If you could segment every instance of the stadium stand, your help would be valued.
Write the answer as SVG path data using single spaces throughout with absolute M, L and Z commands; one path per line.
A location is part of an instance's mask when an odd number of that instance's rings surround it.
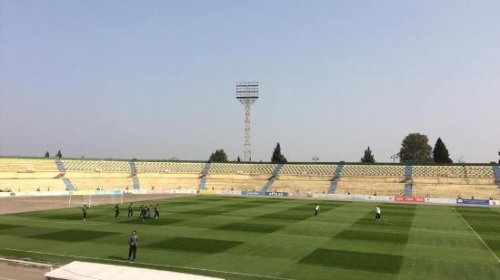
M 276 179 L 277 179 L 280 172 L 283 166 L 282 164 L 278 164 L 274 170 L 273 171 L 271 175 L 271 176 L 266 184 L 262 189 L 261 191 L 264 192 L 268 192 Z
M 64 177 L 67 188 L 77 190 L 92 190 L 131 189 L 134 187 L 131 171 L 130 163 L 127 161 L 88 160 L 61 160 L 65 170 Z
M 107 161 L 101 160 L 103 161 L 85 160 L 63 160 L 61 161 L 64 165 L 66 172 L 77 171 L 84 171 L 107 172 L 123 172 L 130 173 L 131 171 L 129 162 L 125 161 Z
M 226 174 L 230 173 L 235 174 L 267 174 L 271 175 L 276 168 L 276 164 L 254 164 L 248 163 L 250 164 L 236 163 L 212 163 L 209 174 Z
M 0 158 L 0 191 L 6 191 L 10 190 L 15 191 L 60 190 L 65 190 L 65 186 L 61 179 L 54 179 L 61 175 L 54 160 L 48 159 L 13 158 Z
M 63 191 L 67 189 L 64 183 L 61 179 L 8 179 L 0 178 L 0 190 L 5 191 L 9 190 L 15 192 L 22 191 L 22 192 L 45 191 Z
M 286 192 L 293 193 L 296 195 L 311 193 L 327 193 L 330 187 L 334 172 L 337 167 L 336 165 L 316 164 L 285 164 L 275 179 L 270 190 L 278 192 Z
M 374 176 L 393 177 L 404 178 L 405 173 L 405 166 L 399 165 L 345 165 L 343 169 L 341 174 L 343 177 L 348 176 L 354 177 L 357 176 Z
M 401 165 L 378 165 L 368 164 L 353 165 L 347 164 L 342 168 L 340 179 L 338 180 L 336 193 L 347 194 L 380 195 L 403 195 L 405 190 L 403 182 L 405 179 L 405 166 Z
M 206 163 L 178 162 L 136 162 L 135 164 L 137 171 L 137 177 L 140 182 L 141 188 L 147 190 L 168 188 L 191 189 L 199 189 L 200 177 Z
M 271 176 L 277 165 L 275 164 L 254 164 L 232 163 L 212 163 L 210 170 L 206 178 L 206 189 L 211 190 L 245 190 L 260 191 L 266 184 Z
M 136 162 L 135 164 L 137 168 L 137 173 L 190 173 L 201 174 L 205 164 L 205 163 L 176 162 L 175 162 Z
M 72 184 L 76 190 L 103 190 L 120 189 L 124 190 L 133 188 L 133 181 L 129 178 L 123 178 L 101 177 L 73 177 L 70 179 Z
M 500 167 L 495 165 L 401 165 L 359 164 L 289 164 L 284 165 L 244 163 L 163 162 L 95 160 L 62 160 L 23 158 L 0 158 L 0 190 L 20 190 L 24 191 L 55 190 L 137 189 L 161 189 L 168 188 L 220 190 L 283 191 L 301 195 L 312 193 L 327 193 L 376 195 L 399 195 L 427 197 L 458 198 L 456 197 L 484 199 L 500 197 Z
M 143 174 L 138 174 L 137 177 L 140 181 L 140 185 L 141 189 L 149 190 L 173 188 L 184 189 L 199 189 L 200 175 L 199 173 L 188 174 L 184 173 L 145 173 Z
M 280 174 L 285 175 L 305 175 L 309 174 L 318 175 L 322 175 L 331 176 L 336 169 L 336 165 L 313 164 L 285 164 L 281 170 Z
M 493 168 L 490 166 L 455 166 L 414 166 L 412 182 L 413 186 L 414 195 L 419 196 L 432 197 L 455 198 L 460 197 L 464 198 L 489 199 L 490 197 L 498 199 L 499 195 L 499 191 L 495 184 L 495 179 L 493 173 Z
M 0 168 L 1 172 L 7 172 L 20 174 L 27 173 L 49 172 L 52 173 L 60 173 L 54 161 L 45 159 L 35 159 L 13 158 L 0 158 Z

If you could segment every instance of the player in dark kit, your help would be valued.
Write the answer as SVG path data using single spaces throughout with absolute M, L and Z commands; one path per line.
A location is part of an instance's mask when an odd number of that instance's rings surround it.
M 160 212 L 159 214 L 160 207 L 158 203 L 154 206 L 154 213 L 155 211 L 154 218 L 154 219 L 157 218 L 159 219 Z
M 143 207 L 142 205 L 141 212 L 141 219 L 144 221 L 147 217 L 147 207 L 145 204 Z
M 116 204 L 115 207 L 115 217 L 116 219 L 119 215 L 120 209 L 119 208 L 119 204 Z
M 130 203 L 128 207 L 128 218 L 133 217 L 133 210 L 132 203 Z
M 139 239 L 136 231 L 133 231 L 129 238 L 129 258 L 127 258 L 131 261 L 134 261 L 136 257 L 137 248 L 137 244 Z
M 84 206 L 82 208 L 82 212 L 83 220 L 86 221 L 87 217 L 87 208 L 88 208 L 86 204 L 84 204 Z
M 144 205 L 141 204 L 139 210 L 140 210 L 140 214 L 139 218 L 142 219 L 144 219 L 144 215 L 143 217 L 144 213 Z

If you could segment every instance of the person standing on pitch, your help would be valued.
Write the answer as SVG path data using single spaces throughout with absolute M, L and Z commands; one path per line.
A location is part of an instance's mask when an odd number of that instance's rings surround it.
M 314 216 L 317 216 L 320 210 L 320 208 L 319 204 L 317 204 L 314 210 L 315 212 L 314 211 Z
M 116 204 L 115 207 L 115 217 L 116 219 L 119 215 L 120 209 L 119 208 L 119 204 Z
M 128 207 L 128 218 L 133 217 L 133 213 L 132 202 L 131 202 Z
M 140 206 L 140 214 L 139 218 L 142 219 L 143 219 L 144 206 L 142 203 Z
M 137 244 L 139 239 L 136 231 L 134 229 L 131 234 L 129 238 L 129 258 L 127 258 L 131 261 L 135 261 L 137 249 Z
M 86 221 L 87 217 L 87 210 L 88 208 L 86 204 L 84 204 L 82 208 L 82 210 L 83 220 Z
M 160 215 L 159 211 L 160 209 L 160 205 L 157 203 L 154 207 L 154 213 L 155 211 L 154 218 L 154 219 L 157 218 L 159 219 L 159 215 Z
M 381 210 L 380 205 L 377 205 L 376 209 L 375 220 L 380 221 L 381 217 Z

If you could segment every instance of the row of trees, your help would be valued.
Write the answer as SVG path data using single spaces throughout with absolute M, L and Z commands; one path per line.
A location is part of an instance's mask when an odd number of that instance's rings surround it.
M 429 141 L 427 135 L 416 133 L 412 133 L 405 137 L 402 142 L 400 150 L 397 156 L 402 163 L 407 162 L 411 162 L 417 164 L 437 163 L 442 164 L 450 164 L 454 162 L 450 157 L 448 149 L 440 137 L 438 138 L 433 149 L 428 143 Z M 375 163 L 375 159 L 369 146 L 364 152 L 364 156 L 360 159 L 362 163 Z
M 403 139 L 399 153 L 395 156 L 400 160 L 401 163 L 410 162 L 417 164 L 437 163 L 442 164 L 449 164 L 453 163 L 448 150 L 441 138 L 438 138 L 433 148 L 428 144 L 429 140 L 426 135 L 418 133 L 411 133 Z M 277 143 L 271 157 L 271 162 L 280 164 L 287 163 L 287 158 L 282 154 L 280 143 Z M 228 162 L 228 157 L 224 150 L 225 149 L 218 149 L 210 155 L 209 160 L 212 162 Z M 375 163 L 376 161 L 370 146 L 364 151 L 364 154 L 360 161 L 363 163 Z M 56 155 L 60 160 L 62 157 L 62 152 L 59 150 Z M 48 150 L 45 154 L 46 159 L 50 157 Z M 236 161 L 241 162 L 239 155 Z M 315 155 L 315 160 L 315 161 L 319 160 Z
M 60 150 L 59 149 L 56 155 L 56 157 L 60 159 L 62 158 L 62 154 Z M 45 158 L 50 158 L 50 154 L 49 151 L 46 151 L 45 156 Z
M 282 163 L 286 163 L 287 161 L 286 157 L 282 154 L 281 149 L 280 143 L 277 143 L 272 155 L 271 160 L 272 163 L 276 163 L 280 164 Z M 209 160 L 209 161 L 214 162 L 228 162 L 228 158 L 226 153 L 225 153 L 224 149 L 217 149 L 215 152 L 210 155 Z M 238 157 L 236 161 L 238 162 L 242 162 L 239 156 Z
M 438 138 L 433 148 L 428 144 L 429 140 L 426 135 L 418 133 L 412 133 L 405 137 L 402 142 L 400 150 L 397 156 L 402 163 L 407 162 L 411 162 L 415 164 L 424 164 L 431 163 L 448 164 L 453 163 L 448 150 L 441 138 Z M 287 161 L 286 157 L 282 154 L 280 143 L 277 143 L 271 157 L 271 163 L 286 163 Z M 228 162 L 228 158 L 227 155 L 223 149 L 219 149 L 210 155 L 209 160 L 213 162 Z M 364 154 L 360 161 L 363 163 L 375 163 L 376 161 L 370 146 L 364 152 Z M 237 162 L 241 161 L 238 156 Z

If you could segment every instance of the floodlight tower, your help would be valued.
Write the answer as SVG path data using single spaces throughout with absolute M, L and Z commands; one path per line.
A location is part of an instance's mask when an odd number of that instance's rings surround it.
M 251 105 L 255 103 L 259 97 L 258 92 L 258 82 L 252 81 L 245 82 L 236 82 L 236 97 L 244 106 L 245 110 L 244 133 L 244 161 L 251 161 Z

